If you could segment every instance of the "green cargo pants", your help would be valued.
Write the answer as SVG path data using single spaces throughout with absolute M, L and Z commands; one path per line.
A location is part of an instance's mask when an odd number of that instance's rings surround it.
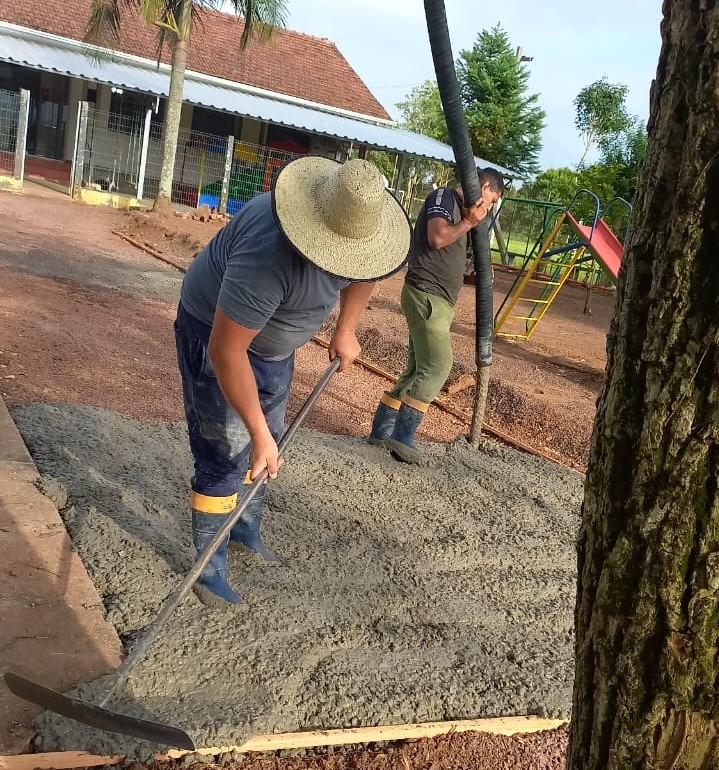
M 400 401 L 405 395 L 424 404 L 430 404 L 438 394 L 448 378 L 453 360 L 450 333 L 454 312 L 453 306 L 444 298 L 427 293 L 405 283 L 401 295 L 401 307 L 407 321 L 409 332 L 408 357 L 407 364 L 396 385 L 389 393 Z

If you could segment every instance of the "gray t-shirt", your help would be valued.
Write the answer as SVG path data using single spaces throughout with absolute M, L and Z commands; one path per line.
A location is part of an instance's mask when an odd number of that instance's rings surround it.
M 462 220 L 461 199 L 455 190 L 447 188 L 438 188 L 427 197 L 415 224 L 406 280 L 411 285 L 430 294 L 442 297 L 453 305 L 456 303 L 463 283 L 468 244 L 468 239 L 464 237 L 445 247 L 438 249 L 431 248 L 428 242 L 427 225 L 431 218 L 442 218 L 450 225 L 456 225 Z
M 208 325 L 213 323 L 216 304 L 232 320 L 248 328 L 261 330 L 250 346 L 251 351 L 268 360 L 281 360 L 309 340 L 320 327 L 337 301 L 340 292 L 349 282 L 325 274 L 294 251 L 276 224 L 272 208 L 271 194 L 265 193 L 249 201 L 194 259 L 184 278 L 181 293 L 181 302 L 187 312 Z

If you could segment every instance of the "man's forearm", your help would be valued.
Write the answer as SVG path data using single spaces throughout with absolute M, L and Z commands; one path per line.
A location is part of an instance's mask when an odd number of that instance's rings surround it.
M 429 245 L 434 249 L 441 249 L 454 243 L 461 238 L 466 236 L 473 227 L 472 223 L 466 219 L 463 219 L 455 225 L 448 225 L 440 230 L 433 233 L 429 238 Z
M 255 377 L 246 351 L 234 351 L 228 354 L 220 351 L 212 351 L 211 358 L 216 377 L 226 399 L 241 418 L 247 428 L 252 440 L 268 432 L 268 427 L 260 403 Z
M 361 315 L 367 304 L 375 286 L 375 282 L 364 282 L 360 283 L 351 283 L 340 293 L 340 312 L 336 326 L 335 333 L 350 333 L 354 334 Z

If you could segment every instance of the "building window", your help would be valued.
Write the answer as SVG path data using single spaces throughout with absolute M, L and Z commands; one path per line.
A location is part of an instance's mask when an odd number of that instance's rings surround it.
M 268 124 L 266 133 L 265 144 L 269 147 L 296 154 L 304 154 L 310 151 L 311 145 L 311 138 L 307 133 L 274 124 Z
M 192 113 L 192 131 L 216 135 L 226 137 L 235 133 L 235 116 L 227 113 L 202 108 L 195 106 Z
M 159 108 L 156 113 L 154 109 L 157 102 L 156 97 L 132 92 L 127 92 L 122 89 L 113 88 L 110 106 L 110 114 L 108 120 L 108 130 L 130 134 L 143 133 L 145 116 L 147 108 L 153 108 L 150 130 L 150 138 L 155 139 L 161 139 L 162 127 L 164 118 L 165 100 L 159 99 Z

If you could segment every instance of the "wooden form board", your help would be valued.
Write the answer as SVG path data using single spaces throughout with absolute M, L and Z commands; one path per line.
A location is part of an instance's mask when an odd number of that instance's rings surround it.
M 176 759 L 191 753 L 207 756 L 215 756 L 233 751 L 240 753 L 303 749 L 327 746 L 412 740 L 462 732 L 475 731 L 506 735 L 552 730 L 564 725 L 566 721 L 527 716 L 499 718 L 369 727 L 263 735 L 252 738 L 240 746 L 211 747 L 198 749 L 194 752 L 171 750 L 153 757 L 159 761 Z M 119 764 L 125 759 L 122 755 L 107 756 L 90 754 L 86 752 L 52 752 L 9 756 L 0 756 L 0 770 L 71 770 L 75 768 Z
M 63 770 L 70 770 L 83 767 L 95 767 L 108 764 L 118 764 L 123 761 L 124 756 L 101 756 L 90 754 L 86 752 L 51 752 L 49 753 L 25 754 L 0 757 L 0 770 Z
M 585 475 L 564 463 L 557 457 L 546 452 L 540 451 L 493 427 L 485 420 L 481 430 L 489 435 L 511 446 L 534 456 L 540 457 L 581 475 Z M 472 414 L 456 408 L 439 397 L 433 401 L 432 405 L 465 422 L 471 422 Z M 397 377 L 371 362 L 362 358 L 357 358 L 354 363 L 393 383 L 397 383 Z M 310 339 L 321 347 L 328 348 L 330 343 L 316 335 Z

